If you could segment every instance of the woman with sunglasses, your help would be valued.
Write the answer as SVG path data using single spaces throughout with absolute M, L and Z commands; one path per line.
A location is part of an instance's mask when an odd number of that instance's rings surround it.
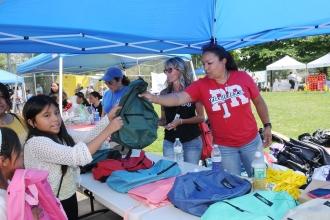
M 202 146 L 202 141 L 200 136 L 200 132 L 198 124 L 204 121 L 204 113 L 203 106 L 199 103 L 194 103 L 190 102 L 182 105 L 170 107 L 162 106 L 161 111 L 160 125 L 164 126 L 165 130 L 163 145 L 163 156 L 168 157 L 174 157 L 173 145 L 175 141 L 175 138 L 179 138 L 183 146 L 184 154 L 184 161 L 191 163 L 198 164 L 201 156 Z M 188 73 L 188 69 L 184 61 L 178 57 L 168 59 L 165 63 L 165 67 L 164 72 L 167 76 L 167 80 L 166 82 L 167 86 L 161 93 L 161 95 L 174 94 L 182 91 L 192 83 L 192 75 Z
M 121 98 L 125 93 L 130 82 L 128 78 L 124 75 L 120 69 L 116 67 L 110 67 L 105 73 L 101 80 L 105 80 L 104 81 L 109 90 L 105 92 L 102 100 L 102 104 L 103 108 L 102 115 L 103 116 L 110 112 L 113 107 L 118 104 Z
M 267 106 L 252 78 L 245 71 L 239 71 L 235 62 L 231 55 L 222 47 L 213 42 L 203 47 L 202 58 L 202 62 L 206 73 L 205 77 L 194 82 L 187 88 L 183 91 L 178 93 L 173 93 L 166 95 L 156 96 L 146 92 L 140 95 L 152 102 L 167 106 L 177 106 L 192 102 L 200 101 L 205 108 L 210 122 L 214 143 L 219 145 L 222 158 L 222 166 L 229 172 L 236 175 L 240 175 L 242 163 L 249 176 L 253 175 L 251 164 L 254 158 L 255 152 L 262 150 L 262 145 L 269 146 L 272 137 L 271 130 L 271 125 Z M 264 125 L 264 142 L 263 144 L 258 131 L 256 120 L 252 112 L 251 103 L 253 103 L 257 111 L 259 117 Z

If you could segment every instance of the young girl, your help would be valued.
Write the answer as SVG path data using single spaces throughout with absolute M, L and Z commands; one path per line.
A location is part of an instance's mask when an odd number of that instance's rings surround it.
M 48 180 L 52 188 L 53 192 L 60 200 L 69 220 L 74 220 L 78 218 L 78 207 L 76 195 L 77 188 L 75 182 L 77 170 L 79 171 L 78 166 L 82 166 L 92 161 L 92 154 L 96 152 L 104 141 L 114 132 L 118 130 L 122 127 L 123 123 L 120 117 L 114 118 L 115 112 L 121 107 L 115 107 L 108 115 L 108 117 L 104 117 L 92 131 L 88 132 L 79 132 L 67 131 L 62 120 L 57 103 L 50 96 L 41 95 L 30 98 L 25 105 L 23 111 L 23 115 L 28 127 L 28 136 L 27 141 L 24 147 L 24 164 L 26 168 L 35 168 L 45 170 L 49 172 Z
M 6 190 L 8 186 L 8 180 L 12 179 L 14 173 L 17 168 L 23 168 L 23 157 L 21 145 L 18 137 L 16 133 L 12 129 L 3 127 L 4 128 L 0 128 L 0 219 L 7 219 L 6 200 Z

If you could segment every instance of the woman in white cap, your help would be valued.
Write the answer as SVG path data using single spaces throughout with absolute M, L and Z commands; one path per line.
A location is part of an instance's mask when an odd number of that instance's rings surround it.
M 130 82 L 127 76 L 125 76 L 119 68 L 115 67 L 110 67 L 105 73 L 101 80 L 105 80 L 104 81 L 109 90 L 106 91 L 104 95 L 102 100 L 102 104 L 103 108 L 102 115 L 103 116 L 110 112 L 113 107 L 117 104 L 118 104 L 121 98 L 125 93 Z

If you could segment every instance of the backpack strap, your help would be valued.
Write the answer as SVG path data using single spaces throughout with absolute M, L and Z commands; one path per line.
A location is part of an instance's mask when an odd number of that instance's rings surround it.
M 60 192 L 63 180 L 65 174 L 63 172 L 62 174 L 59 187 L 56 197 L 59 198 L 59 194 Z

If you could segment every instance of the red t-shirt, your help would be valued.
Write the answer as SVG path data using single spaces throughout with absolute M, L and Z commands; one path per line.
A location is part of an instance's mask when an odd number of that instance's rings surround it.
M 219 84 L 214 80 L 207 77 L 207 76 L 193 83 L 188 87 L 185 90 L 190 96 L 192 100 L 201 102 L 204 106 L 211 124 L 211 128 L 215 143 L 226 146 L 241 146 L 247 144 L 254 139 L 258 131 L 257 124 L 252 112 L 251 105 L 251 99 L 254 99 L 260 95 L 259 91 L 254 81 L 246 72 L 238 71 L 231 71 L 228 79 L 225 84 Z

